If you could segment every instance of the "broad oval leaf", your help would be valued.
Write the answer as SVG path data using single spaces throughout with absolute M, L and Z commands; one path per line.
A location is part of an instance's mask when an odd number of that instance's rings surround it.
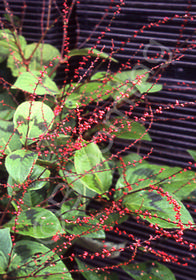
M 29 179 L 30 181 L 28 186 L 28 190 L 36 190 L 40 189 L 45 186 L 48 180 L 50 175 L 50 171 L 48 169 L 36 164 L 33 167 L 33 169 L 29 177 Z M 14 177 L 9 176 L 8 180 L 8 184 L 11 186 L 13 186 L 18 183 L 17 181 L 12 178 Z M 18 188 L 16 187 L 12 187 L 12 190 L 17 191 L 18 191 Z
M 82 48 L 84 49 L 74 49 L 70 51 L 68 55 L 70 56 L 68 57 L 79 56 L 84 56 L 99 57 L 101 59 L 110 59 L 115 62 L 119 62 L 116 59 L 112 58 L 108 54 L 103 52 L 96 49 L 86 48 Z
M 25 66 L 22 60 L 22 58 L 19 52 L 14 52 L 14 54 L 13 55 L 9 55 L 7 61 L 7 67 L 10 68 L 11 71 L 13 76 L 16 77 L 20 75 L 21 73 L 27 71 L 27 69 L 26 64 Z
M 110 242 L 109 241 L 97 240 L 97 238 L 82 237 L 76 240 L 76 244 L 85 249 L 85 250 L 89 250 L 93 253 L 98 253 L 102 254 L 106 249 L 109 253 L 107 254 L 106 252 L 107 257 L 110 258 L 115 258 L 119 257 L 122 250 L 125 249 L 126 245 L 126 242 L 122 243 Z
M 145 214 L 144 215 L 140 214 L 138 215 L 143 219 L 144 219 L 150 223 L 155 224 L 162 228 L 179 228 L 178 224 L 179 220 L 175 217 L 179 214 L 174 204 L 177 204 L 180 209 L 180 221 L 184 224 L 185 228 L 189 228 L 189 222 L 194 223 L 194 222 L 189 212 L 179 199 L 172 194 L 172 199 L 173 203 L 167 199 L 167 196 L 163 196 L 158 192 L 154 190 L 149 192 L 149 190 L 138 190 L 137 192 L 126 195 L 123 199 L 123 206 L 128 208 L 129 210 L 133 211 L 133 214 L 141 211 L 144 213 L 146 210 L 151 215 Z
M 8 177 L 7 186 L 7 192 L 10 197 L 12 197 L 12 201 L 11 202 L 16 211 L 18 211 L 18 205 L 19 203 L 22 210 L 26 210 L 32 207 L 34 207 L 38 204 L 42 202 L 46 199 L 47 195 L 47 190 L 49 187 L 48 182 L 37 182 L 47 184 L 43 187 L 38 189 L 32 190 L 28 188 L 27 187 L 27 191 L 24 193 L 23 189 L 19 189 L 17 184 L 15 180 L 10 176 Z M 23 200 L 23 204 L 20 204 L 19 201 Z
M 103 89 L 104 87 L 106 94 L 107 92 L 105 99 L 109 97 L 110 94 L 113 99 L 114 99 L 118 102 L 120 102 L 125 99 L 126 99 L 138 91 L 134 88 L 134 86 L 131 82 L 131 78 L 130 76 L 133 71 L 123 71 L 121 72 L 116 74 L 110 75 L 109 73 L 105 72 L 98 72 L 90 78 L 92 79 L 90 80 L 96 80 L 96 78 L 99 82 L 104 80 L 105 78 L 105 82 L 103 84 Z M 109 96 L 108 94 L 108 89 L 109 90 Z
M 8 261 L 2 251 L 0 251 L 0 264 L 1 262 L 0 271 L 0 276 L 2 274 L 6 274 L 6 270 L 8 265 Z
M 116 190 L 114 196 L 116 200 L 120 199 L 123 195 L 144 189 L 149 189 L 150 191 L 152 185 L 162 188 L 164 192 L 168 192 L 171 196 L 175 195 L 178 200 L 183 200 L 187 198 L 196 188 L 195 179 L 196 173 L 193 171 L 186 170 L 188 171 L 181 170 L 183 168 L 177 167 L 161 166 L 147 163 L 145 160 L 140 161 L 140 157 L 134 154 L 125 157 L 125 164 L 135 163 L 129 167 L 128 165 L 124 175 L 121 175 L 117 182 L 116 186 Z M 134 159 L 138 161 L 134 163 Z M 126 176 L 126 182 L 124 181 Z M 121 166 L 120 162 L 118 165 Z
M 56 215 L 54 214 L 50 211 L 46 209 L 37 207 L 31 207 L 33 208 L 27 210 L 23 210 L 18 216 L 17 223 L 17 227 L 15 223 L 16 217 L 13 217 L 11 221 L 8 222 L 5 226 L 10 228 L 11 232 L 15 228 L 19 234 L 36 238 L 42 239 L 54 236 L 58 233 L 62 233 L 64 232 Z
M 32 173 L 30 177 L 30 180 L 32 180 L 32 182 L 29 186 L 29 189 L 32 190 L 36 190 L 40 189 L 46 185 L 47 181 L 48 178 L 49 180 L 50 172 L 50 171 L 42 166 L 35 164 L 33 168 Z
M 154 280 L 175 280 L 175 277 L 171 270 L 162 264 L 161 264 L 156 261 L 152 261 L 154 262 L 146 262 L 134 264 L 130 264 L 121 266 L 122 269 L 130 276 L 135 280 L 145 280 L 149 279 Z
M 15 110 L 11 109 L 10 110 L 6 110 L 0 111 L 0 119 L 7 120 L 11 120 L 13 117 Z
M 11 120 L 13 117 L 15 110 L 15 109 L 17 105 L 14 101 L 12 96 L 11 96 L 7 90 L 3 90 L 5 91 L 0 92 L 0 119 L 7 120 Z
M 97 72 L 93 75 L 92 75 L 90 79 L 92 80 L 96 80 L 101 81 L 109 77 L 110 77 L 110 73 L 109 73 L 105 71 L 99 71 L 101 72 Z
M 144 83 L 138 84 L 136 84 L 136 88 L 138 89 L 141 94 L 146 93 L 152 93 L 157 92 L 161 90 L 162 90 L 163 86 L 160 84 L 156 84 L 145 82 Z
M 11 263 L 10 263 L 8 272 L 10 277 L 22 277 L 22 279 L 35 280 L 33 279 L 42 280 L 46 279 L 49 280 L 73 280 L 68 270 L 64 264 L 56 254 L 51 250 L 49 248 L 38 242 L 29 240 L 23 240 L 16 242 L 16 245 L 14 246 L 11 258 Z M 32 276 L 36 273 L 36 277 Z
M 102 100 L 101 101 L 109 98 L 113 93 L 113 87 L 109 84 L 105 84 L 100 81 L 91 81 L 83 84 L 77 89 L 76 90 L 81 97 L 81 103 L 83 104 L 87 104 L 93 101 L 100 100 Z
M 36 50 L 32 58 L 31 59 L 29 66 L 29 70 L 31 71 L 36 70 L 40 71 L 42 70 L 46 71 L 48 75 L 52 72 L 59 62 L 61 56 L 59 51 L 57 48 L 50 44 L 44 43 L 46 44 L 40 44 Z M 27 46 L 25 49 L 25 58 L 29 58 L 32 54 L 32 53 L 37 46 L 37 43 L 33 43 L 28 45 Z M 54 78 L 55 74 L 54 72 L 54 75 L 51 77 Z
M 73 109 L 81 106 L 81 102 L 80 101 L 81 97 L 78 93 L 74 93 L 74 92 L 68 96 L 65 100 L 65 107 L 69 109 Z
M 62 178 L 65 181 L 69 184 L 69 188 L 70 187 L 77 193 L 81 195 L 81 199 L 85 198 L 86 197 L 91 198 L 96 196 L 97 194 L 98 193 L 86 187 L 82 182 L 79 177 L 80 177 L 76 172 L 74 165 L 71 163 L 67 163 L 64 169 L 60 170 L 59 169 L 59 174 Z
M 57 48 L 49 44 L 40 44 L 34 53 L 32 57 L 31 56 L 36 47 L 37 47 L 37 43 L 33 43 L 28 45 L 23 49 L 25 59 L 29 59 L 31 57 L 30 64 L 29 62 L 28 68 L 29 72 L 34 70 L 39 71 L 47 71 L 48 76 L 51 72 L 52 72 L 59 62 L 60 57 L 60 53 Z M 24 64 L 20 55 L 20 53 L 15 53 L 14 55 L 10 55 L 8 58 L 7 64 L 10 69 L 11 69 L 12 73 L 12 75 L 16 77 L 20 75 L 22 73 L 27 71 L 27 67 Z M 52 78 L 56 75 L 55 74 L 54 72 Z
M 97 193 L 101 194 L 109 190 L 110 187 L 112 183 L 112 172 L 107 162 L 102 162 L 105 160 L 98 146 L 94 143 L 90 143 L 75 152 L 74 158 L 74 162 L 75 168 L 77 174 L 80 175 L 80 179 L 85 186 L 90 189 L 97 192 Z
M 8 228 L 3 228 L 5 229 L 0 229 L 0 259 L 4 260 L 4 266 L 3 269 L 6 269 L 6 267 L 5 265 L 7 265 L 9 260 L 9 255 L 11 252 L 12 247 L 12 243 L 10 233 L 10 229 Z M 1 261 L 1 266 L 3 266 L 3 264 Z
M 170 194 L 174 194 L 178 199 L 182 200 L 187 198 L 191 192 L 193 192 L 196 188 L 195 180 L 196 176 L 196 172 L 187 170 L 187 171 L 181 170 L 183 169 L 179 167 L 161 166 L 157 165 L 148 163 L 143 160 L 142 163 L 140 161 L 136 163 L 132 166 L 128 167 L 125 173 L 126 179 L 126 183 L 122 174 L 117 182 L 116 187 L 117 191 L 115 193 L 115 198 L 118 199 L 122 196 L 123 192 L 130 192 L 149 187 L 153 184 L 162 188 L 166 192 L 167 190 Z M 127 183 L 132 186 L 132 190 L 127 188 Z M 131 157 L 137 159 L 137 155 L 134 155 Z M 127 157 L 131 159 L 130 155 Z
M 12 151 L 20 149 L 22 146 L 19 136 L 15 131 L 14 133 L 14 127 L 13 122 L 4 120 L 0 120 L 0 150 L 4 150 L 4 153 L 7 154 L 11 153 Z
M 119 72 L 115 75 L 113 76 L 116 78 L 124 82 L 126 81 L 126 80 L 131 82 L 132 81 L 138 82 L 136 81 L 137 77 L 140 77 L 141 83 L 145 82 L 149 77 L 149 70 L 147 69 L 133 69 L 135 70 L 131 70 Z
M 136 163 L 140 162 L 140 164 L 144 164 L 142 163 L 145 162 L 139 154 L 135 153 L 130 153 L 127 155 L 122 157 L 124 167 L 126 164 L 126 169 L 129 170 L 127 169 L 131 168 L 136 165 Z M 122 168 L 122 162 L 118 161 L 117 164 L 118 172 L 121 176 L 124 171 Z M 122 184 L 125 185 L 125 184 L 126 183 Z
M 24 91 L 30 93 L 38 95 L 49 95 L 54 96 L 59 94 L 59 91 L 57 86 L 55 82 L 45 74 L 44 75 L 42 78 L 40 72 L 36 71 L 31 71 L 33 72 L 25 72 L 20 75 L 17 79 L 12 88 L 16 88 Z
M 107 273 L 106 273 L 102 271 L 97 272 L 97 269 L 92 267 L 93 266 L 88 265 L 76 258 L 75 260 L 76 260 L 78 267 L 81 272 L 81 273 L 85 278 L 87 280 L 117 280 L 119 279 L 117 274 L 115 272 Z
M 22 150 L 18 150 L 11 153 L 6 157 L 5 164 L 7 170 L 9 174 L 16 182 L 20 184 L 24 182 L 28 176 L 30 172 L 33 165 L 37 159 L 38 158 L 38 154 L 34 152 L 20 149 Z
M 107 129 L 108 129 L 108 133 L 112 134 L 110 135 L 114 135 L 118 138 L 123 139 L 134 139 L 143 140 L 152 141 L 152 140 L 145 127 L 145 126 L 138 122 L 130 120 L 131 119 L 124 119 L 121 117 L 116 117 L 115 120 L 109 120 L 104 124 L 100 127 Z
M 51 108 L 42 102 L 36 101 L 26 101 L 21 104 L 17 108 L 13 118 L 14 126 L 18 131 L 21 136 L 20 140 L 24 145 L 26 141 L 28 146 L 29 145 L 38 140 L 39 136 L 40 136 L 46 133 L 51 127 L 53 123 L 54 119 L 54 114 Z
M 111 85 L 96 81 L 89 81 L 91 82 L 84 83 L 80 83 L 74 90 L 71 94 L 67 96 L 65 100 L 65 104 L 66 108 L 73 109 L 71 108 L 76 108 L 79 106 L 83 106 L 92 102 L 95 101 L 101 100 L 102 101 L 108 99 L 113 93 L 113 88 Z M 67 85 L 61 90 L 62 94 L 67 91 L 70 87 L 71 86 Z
M 4 29 L 0 30 L 0 63 L 2 62 L 9 56 L 12 51 L 15 51 L 16 53 L 20 53 L 16 44 L 16 39 L 18 43 L 19 43 L 22 50 L 24 49 L 26 45 L 26 41 L 24 37 L 20 35 L 17 35 L 12 31 L 8 29 Z M 14 56 L 13 53 L 12 56 Z
M 188 150 L 189 153 L 194 160 L 195 162 L 196 160 L 196 151 L 192 150 Z
M 141 84 L 145 83 L 149 76 L 149 71 L 146 69 L 135 69 L 137 70 L 132 70 L 119 72 L 111 76 L 113 78 L 112 79 L 109 83 L 113 84 L 113 87 L 115 84 L 118 90 L 116 91 L 114 96 L 117 101 L 119 102 L 123 100 L 121 93 L 126 93 L 126 96 L 131 96 L 137 92 L 137 88 L 134 86 L 138 83 L 138 79 Z
M 126 90 L 127 92 L 128 87 L 131 88 L 135 87 L 141 94 L 146 93 L 151 93 L 159 91 L 162 89 L 162 85 L 160 84 L 155 84 L 146 82 L 146 81 L 149 77 L 149 70 L 147 69 L 135 69 L 137 70 L 123 71 L 114 75 L 114 81 L 119 81 L 118 84 L 120 81 L 124 83 L 125 83 L 125 81 L 130 83 L 126 83 L 128 84 L 121 87 L 120 86 L 120 90 L 125 92 Z M 132 90 L 130 95 L 136 92 L 133 88 Z
M 63 224 L 64 228 L 68 233 L 73 235 L 77 235 L 80 237 L 84 237 L 100 239 L 105 239 L 105 233 L 102 226 L 98 219 L 94 218 L 95 217 L 88 216 L 84 213 L 73 208 L 74 205 L 68 205 L 68 203 L 64 203 L 61 207 L 61 217 L 63 221 Z M 67 221 L 65 223 L 64 220 L 65 220 Z

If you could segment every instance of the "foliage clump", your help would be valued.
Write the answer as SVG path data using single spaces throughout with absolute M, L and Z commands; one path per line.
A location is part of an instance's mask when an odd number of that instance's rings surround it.
M 150 253 L 163 261 L 175 261 L 172 256 L 151 247 L 151 241 L 162 237 L 171 238 L 182 244 L 187 244 L 183 238 L 184 231 L 194 229 L 194 221 L 183 202 L 186 199 L 191 198 L 196 188 L 194 171 L 189 168 L 185 171 L 180 167 L 173 167 L 151 164 L 148 160 L 149 154 L 141 156 L 137 153 L 128 152 L 135 145 L 152 141 L 149 131 L 153 121 L 154 113 L 150 106 L 142 117 L 134 117 L 134 108 L 146 101 L 149 93 L 154 94 L 162 90 L 162 85 L 152 79 L 153 69 L 132 66 L 128 64 L 116 72 L 112 72 L 110 66 L 119 63 L 111 54 L 107 54 L 94 48 L 74 49 L 62 54 L 55 46 L 44 43 L 44 38 L 38 42 L 29 44 L 11 19 L 12 28 L 2 28 L 0 32 L 0 61 L 2 66 L 6 64 L 6 71 L 11 71 L 11 79 L 1 78 L 0 107 L 0 149 L 2 178 L 0 204 L 1 209 L 0 236 L 0 274 L 3 279 L 76 279 L 82 275 L 86 279 L 119 279 L 113 269 L 119 267 L 135 280 L 158 279 L 175 279 L 173 273 L 165 266 L 157 261 L 153 262 L 135 263 L 137 252 Z M 154 230 L 155 234 L 142 241 L 132 234 L 122 233 L 131 240 L 118 244 L 107 240 L 107 232 L 114 230 L 120 232 L 118 226 L 130 217 Z M 89 60 L 94 71 L 89 71 L 90 75 L 82 74 L 61 86 L 57 84 L 55 78 L 58 67 L 67 63 L 71 57 L 81 58 L 80 65 L 86 65 Z M 132 256 L 127 262 L 101 268 L 88 265 L 84 260 L 92 260 L 97 257 L 102 258 L 118 258 L 120 253 L 128 249 Z M 118 152 L 114 152 L 115 141 L 120 139 L 128 144 Z M 87 249 L 80 254 L 75 253 L 74 245 Z M 95 71 L 101 63 L 107 64 L 106 71 Z M 196 160 L 196 152 L 190 151 L 191 156 Z M 123 110 L 125 104 L 129 107 Z M 192 248 L 194 244 L 188 244 Z

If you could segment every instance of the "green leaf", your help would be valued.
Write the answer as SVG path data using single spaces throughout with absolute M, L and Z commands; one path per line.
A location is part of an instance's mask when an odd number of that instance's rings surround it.
M 29 207 L 27 208 L 31 208 L 34 207 L 42 202 L 46 199 L 47 199 L 48 195 L 48 189 L 50 188 L 50 184 L 48 181 L 45 186 L 40 189 L 32 190 L 28 190 L 27 193 L 29 193 L 29 199 L 27 196 L 26 201 L 24 197 L 24 205 L 26 202 L 26 206 L 29 202 Z
M 20 35 L 19 36 L 17 35 L 12 31 L 8 29 L 4 29 L 0 30 L 0 63 L 2 63 L 14 50 L 16 53 L 19 52 L 16 42 L 19 44 L 22 50 L 24 49 L 26 45 L 26 41 L 24 37 Z M 14 57 L 15 53 L 11 55 Z
M 38 154 L 31 151 L 23 150 L 18 150 L 11 153 L 6 157 L 5 164 L 7 170 L 9 174 L 16 182 L 20 184 L 24 182 L 29 174 L 33 165 L 37 159 L 38 155 Z
M 133 70 L 118 72 L 114 77 L 124 82 L 127 81 L 131 81 L 129 82 L 133 81 L 137 82 L 136 78 L 139 77 L 140 77 L 141 83 L 145 82 L 149 77 L 149 73 L 148 69 L 140 69 L 136 70 Z
M 36 164 L 35 164 L 31 175 L 30 178 L 31 181 L 32 179 L 32 183 L 29 185 L 29 189 L 32 190 L 36 190 L 40 189 L 45 186 L 50 175 L 50 171 L 47 169 L 43 167 Z
M 31 174 L 29 177 L 31 183 L 29 183 L 28 188 L 28 190 L 36 190 L 40 189 L 45 186 L 48 180 L 50 175 L 50 171 L 47 169 L 43 167 L 36 164 L 33 167 L 33 169 Z M 14 186 L 15 184 L 19 183 L 11 177 L 8 181 L 8 182 L 10 186 Z M 20 162 L 21 168 L 21 169 L 23 168 L 24 170 L 24 166 L 22 162 Z M 18 190 L 18 187 L 13 187 L 13 190 L 16 191 Z M 25 181 L 20 182 L 21 183 Z M 16 174 L 15 172 L 14 174 Z M 30 169 L 31 171 L 31 168 Z M 22 171 L 21 172 L 22 174 Z
M 51 78 L 49 78 L 45 73 L 43 77 L 41 77 L 41 74 L 37 71 L 33 71 L 31 72 L 25 72 L 23 73 L 19 76 L 14 84 L 11 88 L 16 88 L 24 91 L 30 93 L 38 95 L 49 95 L 54 96 L 59 94 L 59 91 L 57 86 L 55 82 L 53 82 Z
M 6 270 L 9 260 L 9 255 L 11 252 L 12 247 L 12 243 L 10 233 L 10 229 L 8 228 L 4 228 L 6 229 L 0 229 L 0 261 L 2 272 L 5 270 Z M 1 274 L 1 269 L 0 272 Z
M 11 120 L 13 117 L 15 110 L 9 109 L 11 110 L 6 110 L 0 111 L 0 119 L 7 120 Z
M 119 279 L 117 274 L 113 272 L 107 272 L 109 273 L 103 272 L 98 272 L 98 270 L 94 267 L 88 265 L 83 262 L 82 263 L 79 259 L 75 258 L 76 261 L 81 274 L 85 277 L 86 280 L 117 280 Z
M 153 183 L 157 185 L 159 181 L 155 180 L 157 175 L 162 168 L 161 166 L 148 164 L 149 163 L 138 163 L 134 165 L 136 166 L 128 166 L 126 172 L 125 170 L 124 176 L 122 173 L 116 184 L 116 190 L 114 196 L 116 201 L 122 197 L 123 193 L 130 193 L 144 188 L 148 188 L 151 185 L 153 185 Z M 131 189 L 128 187 L 131 186 Z M 129 184 L 129 186 L 126 185 Z M 126 177 L 126 182 L 125 180 Z
M 161 264 L 156 261 L 152 262 L 146 262 L 135 264 L 130 264 L 121 266 L 122 269 L 130 276 L 135 280 L 148 280 L 146 279 L 155 280 L 175 280 L 175 277 L 171 270 L 162 264 Z
M 76 173 L 82 177 L 80 179 L 84 185 L 88 188 L 100 194 L 104 193 L 104 192 L 108 191 L 112 183 L 112 173 L 109 166 L 107 162 L 102 162 L 105 160 L 98 146 L 94 143 L 90 143 L 75 152 L 74 158 L 74 162 Z
M 160 84 L 156 84 L 150 83 L 144 82 L 146 83 L 136 84 L 136 88 L 138 89 L 141 94 L 146 93 L 152 93 L 157 92 L 161 90 L 162 90 L 163 86 Z
M 73 109 L 81 106 L 81 102 L 80 101 L 81 97 L 78 93 L 74 93 L 74 92 L 72 93 L 68 96 L 66 97 L 65 102 L 65 107 L 69 109 Z
M 142 94 L 147 92 L 150 93 L 156 92 L 161 90 L 162 89 L 162 85 L 160 84 L 155 84 L 146 82 L 146 81 L 149 77 L 149 71 L 146 69 L 141 69 L 137 70 L 123 71 L 120 73 L 116 73 L 118 74 L 114 75 L 114 81 L 118 81 L 118 80 L 124 83 L 128 81 L 131 82 L 119 88 L 120 90 L 126 92 L 129 86 L 130 89 L 131 88 L 135 86 L 136 89 Z M 131 94 L 135 93 L 135 91 L 133 90 L 131 90 Z
M 135 121 L 122 119 L 121 117 L 116 117 L 115 120 L 109 120 L 105 123 L 107 124 L 103 124 L 102 127 L 107 128 L 111 135 L 115 135 L 117 138 L 124 139 L 139 139 L 143 140 L 152 141 L 147 131 L 146 130 L 145 126 L 140 123 Z
M 106 250 L 110 253 L 106 254 L 106 257 L 111 258 L 115 258 L 119 257 L 121 252 L 125 249 L 126 245 L 126 242 L 122 243 L 117 243 L 100 240 L 96 240 L 98 239 L 94 237 L 94 239 L 87 236 L 88 237 L 82 237 L 76 240 L 76 245 L 78 245 L 86 250 L 90 251 L 92 253 L 99 253 L 100 255 L 104 254 L 105 249 Z
M 101 51 L 99 51 L 96 49 L 86 48 L 82 48 L 84 49 L 74 49 L 70 51 L 68 55 L 70 56 L 68 57 L 79 56 L 84 56 L 99 57 L 101 59 L 111 59 L 111 61 L 115 62 L 119 62 L 116 59 L 112 58 L 107 54 Z
M 45 280 L 43 279 L 52 280 L 72 280 L 71 274 L 69 273 L 67 268 L 57 255 L 51 250 L 47 247 L 37 242 L 29 240 L 23 240 L 16 242 L 12 254 L 12 260 L 10 264 L 8 272 L 10 277 L 24 277 L 29 280 L 34 280 L 36 275 L 36 280 Z
M 79 84 L 74 91 L 73 96 L 71 95 L 67 97 L 67 108 L 76 108 L 76 105 L 87 104 L 95 100 L 104 100 L 112 96 L 115 100 L 119 101 L 123 101 L 125 98 L 122 94 L 126 95 L 126 98 L 131 96 L 132 95 L 137 92 L 137 85 L 139 90 L 144 92 L 148 90 L 150 92 L 154 92 L 159 90 L 163 87 L 160 85 L 155 85 L 145 82 L 149 76 L 148 69 L 143 69 L 140 70 L 123 71 L 119 73 L 112 75 L 106 72 L 98 72 L 92 76 L 90 81 L 83 84 Z M 136 84 L 138 79 L 140 83 L 139 85 Z M 103 79 L 105 81 L 103 84 Z
M 122 156 L 123 163 L 125 166 L 126 164 L 126 169 L 130 168 L 134 166 L 135 166 L 136 162 L 142 161 L 139 163 L 142 164 L 142 162 L 145 162 L 139 154 L 135 153 L 129 153 L 129 154 L 123 157 Z M 118 171 L 121 176 L 123 172 L 122 163 L 122 162 L 118 161 L 117 164 Z M 124 183 L 122 187 L 125 186 Z
M 110 74 L 105 71 L 99 71 L 101 72 L 96 72 L 95 74 L 91 76 L 91 80 L 96 80 L 101 81 L 105 79 L 110 77 Z
M 166 168 L 164 173 L 167 173 L 168 177 L 169 178 L 164 180 L 161 182 L 162 188 L 163 186 L 164 191 L 168 191 L 169 193 L 173 194 L 179 198 L 177 199 L 183 200 L 187 199 L 190 194 L 194 191 L 196 190 L 196 173 L 193 171 L 182 171 L 182 169 L 177 167 L 173 168 Z
M 100 224 L 99 220 L 96 219 L 91 217 L 80 211 L 71 208 L 69 204 L 66 201 L 61 207 L 61 218 L 67 222 L 62 224 L 64 224 L 64 229 L 69 233 L 73 235 L 77 235 L 80 237 L 85 236 L 85 237 L 101 239 L 105 239 L 105 233 L 103 229 L 102 228 L 102 224 Z
M 195 190 L 189 194 L 186 199 L 192 202 L 196 202 L 196 190 Z
M 174 210 L 175 206 L 172 202 L 171 204 L 169 199 L 169 202 L 166 195 L 165 197 L 156 191 L 142 190 L 126 195 L 123 199 L 123 206 L 128 208 L 129 210 L 133 211 L 133 215 L 137 210 L 137 212 L 142 211 L 143 213 L 146 211 L 151 214 L 152 217 L 150 217 L 146 214 L 142 215 L 142 214 L 139 215 L 141 218 L 146 220 L 150 223 L 155 224 L 162 228 L 179 228 L 178 221 L 180 221 L 176 219 L 176 215 L 178 212 Z M 188 211 L 178 198 L 172 195 L 172 201 L 177 204 L 180 208 L 181 221 L 185 226 L 185 228 L 189 228 L 189 221 L 194 223 L 193 219 Z
M 113 90 L 113 94 L 112 95 L 113 99 L 117 101 L 117 103 L 121 102 L 124 100 L 125 100 L 130 97 L 137 92 L 137 90 L 131 82 L 128 81 L 130 80 L 121 80 L 117 77 L 118 73 L 117 75 L 111 75 L 111 80 L 109 81 L 108 82 L 109 85 L 112 86 Z
M 189 153 L 194 160 L 195 162 L 196 160 L 196 151 L 192 150 L 188 150 Z
M 20 140 L 24 145 L 26 141 L 28 146 L 29 145 L 38 140 L 38 138 L 46 133 L 51 127 L 53 123 L 54 119 L 54 114 L 51 108 L 45 104 L 41 102 L 37 101 L 26 101 L 21 104 L 17 108 L 13 118 L 14 126 L 18 131 L 21 136 Z
M 33 56 L 29 65 L 29 70 L 33 71 L 34 70 L 39 70 L 37 71 L 43 70 L 47 71 L 48 76 L 51 72 L 52 72 L 59 62 L 61 56 L 59 51 L 57 48 L 50 44 L 40 44 L 36 50 Z M 25 58 L 29 58 L 32 54 L 37 45 L 37 43 L 31 43 L 33 44 L 29 44 L 25 49 Z
M 187 198 L 191 192 L 192 192 L 196 189 L 195 178 L 195 172 L 191 171 L 183 171 L 182 168 L 178 167 L 161 166 L 147 163 L 146 161 L 142 161 L 142 163 L 139 162 L 127 168 L 126 173 L 125 171 L 126 180 L 131 186 L 133 191 L 148 187 L 151 185 L 155 185 L 160 187 L 166 192 L 167 190 L 170 194 L 174 194 L 178 199 L 183 200 Z M 124 177 L 125 176 L 121 175 L 117 182 L 116 187 L 117 191 L 115 193 L 115 198 L 118 199 L 122 196 L 123 192 L 132 192 L 127 188 Z
M 91 81 L 86 83 L 85 83 L 78 88 L 77 91 L 82 97 L 82 99 L 81 103 L 83 104 L 87 104 L 93 101 L 100 100 L 105 100 L 109 98 L 113 93 L 113 87 L 109 84 L 104 84 L 101 82 L 96 81 L 96 82 Z
M 127 71 L 123 71 L 123 72 L 115 74 L 112 75 L 106 72 L 98 72 L 91 77 L 92 81 L 96 80 L 102 83 L 103 90 L 103 95 L 104 94 L 106 95 L 105 98 L 106 99 L 111 96 L 111 97 L 117 101 L 117 103 L 123 101 L 123 100 L 128 98 L 133 95 L 137 91 L 131 83 L 127 83 Z M 120 75 L 119 77 L 117 76 Z M 104 95 L 103 96 L 104 99 Z
M 0 252 L 0 264 L 1 262 L 0 271 L 0 275 L 5 274 L 6 274 L 6 270 L 8 265 L 8 262 L 5 256 L 1 250 Z
M 126 84 L 127 76 L 127 71 L 124 71 L 120 73 L 114 74 L 112 75 L 106 72 L 102 71 L 103 72 L 98 72 L 94 74 L 91 78 L 92 81 L 96 80 L 102 83 L 102 85 L 103 91 L 102 89 L 103 96 L 102 98 L 106 99 L 111 96 L 114 99 L 118 102 L 120 102 L 124 100 L 125 98 L 121 95 L 126 94 L 126 98 L 129 97 L 135 93 L 136 91 L 132 84 Z M 120 75 L 119 77 L 118 79 L 118 75 Z M 122 78 L 121 76 L 122 74 Z
M 90 81 L 92 82 L 87 82 L 83 84 L 79 84 L 76 88 L 71 94 L 66 97 L 65 102 L 65 106 L 70 109 L 76 108 L 78 106 L 82 106 L 87 105 L 92 102 L 95 101 L 102 101 L 108 99 L 113 93 L 113 88 L 112 86 L 108 84 L 104 84 L 101 82 L 96 82 Z M 61 92 L 65 92 L 65 88 L 61 90 L 63 91 Z
M 22 72 L 26 72 L 27 70 L 27 66 L 23 63 L 23 59 L 20 54 L 19 52 L 15 52 L 14 55 L 9 55 L 7 61 L 7 67 L 10 68 L 12 75 L 15 77 L 19 76 Z
M 54 236 L 58 231 L 58 233 L 62 233 L 64 232 L 56 215 L 54 214 L 50 211 L 46 209 L 37 207 L 32 207 L 31 209 L 25 210 L 21 212 L 18 216 L 17 223 L 19 224 L 15 225 L 15 223 L 16 217 L 14 217 L 4 226 L 9 227 L 12 232 L 15 226 L 16 227 L 17 233 L 23 235 L 41 239 L 50 237 Z
M 118 225 L 126 221 L 129 217 L 129 216 L 123 213 L 114 212 L 113 214 L 112 212 L 108 215 L 106 214 L 107 210 L 103 210 L 102 212 L 96 215 L 97 220 L 98 219 L 100 219 L 104 220 L 104 221 L 103 225 L 108 226 L 108 228 L 109 230 L 111 226 L 113 227 L 118 224 Z
M 9 55 L 7 61 L 7 67 L 10 68 L 12 75 L 15 77 L 19 76 L 21 73 L 27 71 L 27 67 L 28 66 L 24 65 L 23 60 L 19 52 L 15 52 L 14 55 Z
M 4 92 L 0 92 L 0 119 L 8 120 L 12 119 L 13 115 L 15 111 L 16 104 L 11 96 L 12 95 L 7 92 L 9 91 L 2 91 Z
M 140 76 L 141 82 L 142 83 L 146 81 L 149 76 L 148 70 L 146 69 L 141 69 L 139 70 L 135 70 L 125 71 L 119 72 L 113 75 L 111 75 L 111 79 L 108 83 L 112 85 L 112 86 L 117 89 L 114 91 L 113 98 L 119 102 L 123 101 L 125 99 L 122 97 L 122 93 L 125 94 L 126 94 L 126 98 L 131 96 L 137 92 L 137 88 L 135 86 L 136 82 L 137 84 L 137 80 L 136 78 Z
M 48 187 L 49 189 L 48 182 L 44 182 L 46 185 L 40 189 L 32 190 L 28 188 L 26 192 L 24 194 L 24 190 L 19 188 L 15 180 L 10 176 L 8 177 L 7 186 L 7 191 L 9 196 L 13 198 L 11 202 L 16 211 L 18 211 L 18 205 L 19 201 L 23 200 L 23 204 L 20 204 L 20 206 L 22 210 L 26 210 L 29 208 L 34 207 L 38 204 L 42 202 L 45 198 L 46 200 L 47 192 Z
M 98 193 L 88 188 L 84 185 L 80 179 L 80 177 L 76 172 L 74 165 L 70 163 L 67 163 L 65 168 L 63 170 L 59 170 L 59 174 L 69 185 L 74 191 L 82 196 L 80 200 L 83 200 L 83 196 L 86 197 L 91 198 L 96 196 L 97 194 Z
M 4 150 L 5 154 L 8 154 L 15 150 L 21 149 L 22 145 L 20 141 L 19 135 L 14 132 L 14 127 L 13 122 L 2 120 L 0 120 L 0 150 Z
M 30 62 L 28 66 L 28 71 L 46 71 L 48 76 L 51 72 L 52 72 L 59 62 L 60 58 L 60 53 L 57 48 L 49 44 L 40 44 L 38 48 L 36 50 L 32 57 L 31 56 L 37 45 L 37 43 L 33 43 L 28 45 L 27 45 L 24 50 L 24 58 L 27 59 L 31 58 Z M 9 55 L 7 65 L 11 70 L 12 71 L 12 75 L 16 77 L 20 75 L 22 72 L 26 72 L 27 70 L 26 66 L 25 66 L 19 53 L 17 53 L 13 56 Z M 54 78 L 55 74 L 56 73 L 51 77 Z

